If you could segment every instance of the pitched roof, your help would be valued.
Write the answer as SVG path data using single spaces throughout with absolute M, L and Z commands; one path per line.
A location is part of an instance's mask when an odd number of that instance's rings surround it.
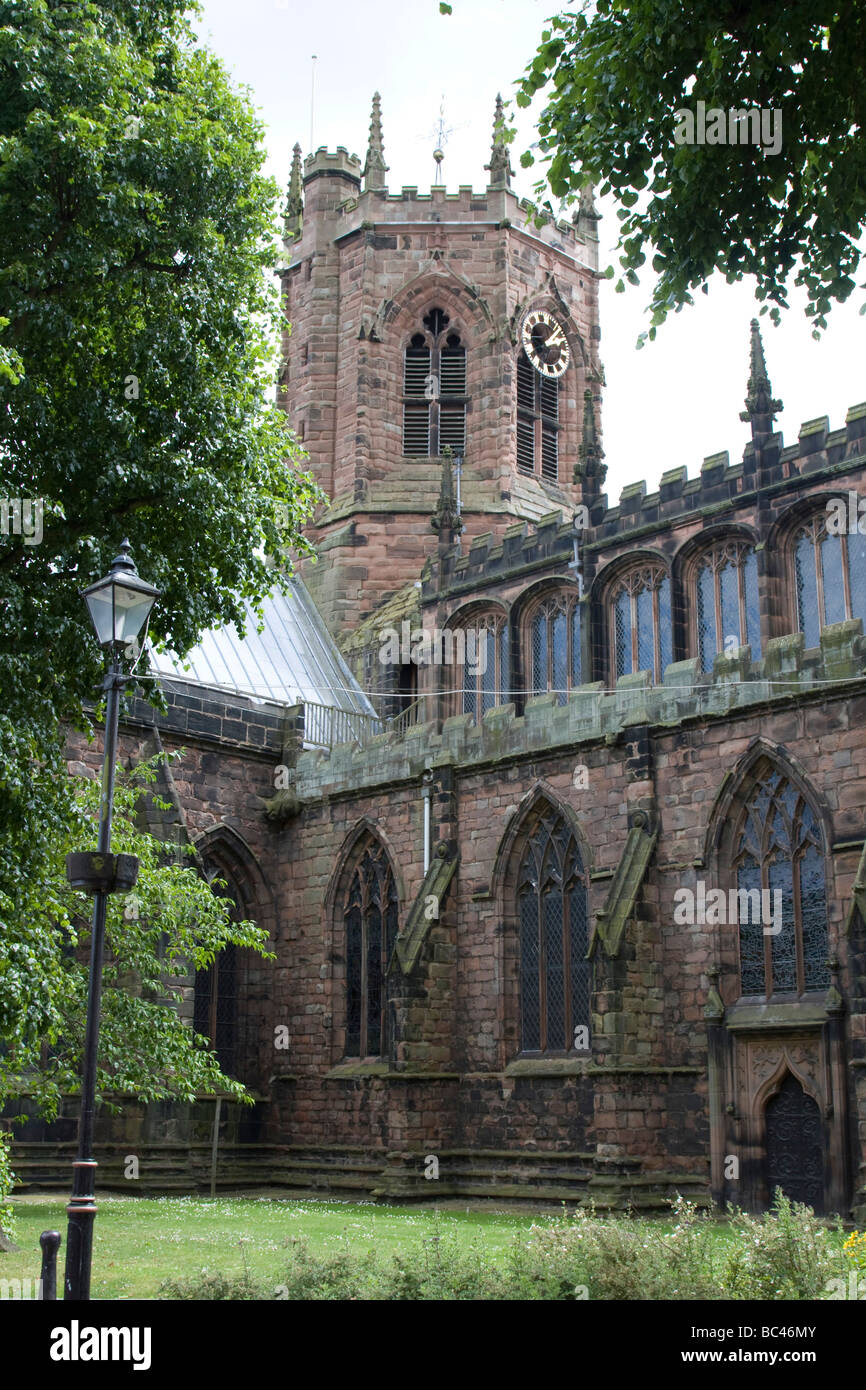
M 272 592 L 263 602 L 263 628 L 250 603 L 246 603 L 246 635 L 242 639 L 233 624 L 203 633 L 200 643 L 182 659 L 173 653 L 150 651 L 151 666 L 168 678 L 226 692 L 289 705 L 302 701 L 375 717 L 375 710 L 341 656 L 301 579 L 294 575 L 289 593 Z

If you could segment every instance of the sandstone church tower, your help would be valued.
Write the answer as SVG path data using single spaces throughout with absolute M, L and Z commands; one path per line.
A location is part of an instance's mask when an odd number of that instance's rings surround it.
M 279 396 L 309 454 L 311 470 L 330 499 L 312 530 L 320 560 L 303 571 L 321 614 L 338 640 L 420 572 L 437 547 L 433 520 L 444 491 L 458 516 L 444 518 L 467 545 L 482 532 L 496 542 L 509 525 L 597 499 L 603 479 L 596 433 L 602 373 L 599 357 L 597 216 L 588 192 L 572 222 L 535 223 L 530 206 L 516 197 L 497 97 L 487 188 L 388 191 L 379 94 L 375 94 L 365 164 L 342 147 L 308 154 L 301 174 L 301 149 L 295 146 L 286 216 L 287 267 L 281 274 L 287 323 Z

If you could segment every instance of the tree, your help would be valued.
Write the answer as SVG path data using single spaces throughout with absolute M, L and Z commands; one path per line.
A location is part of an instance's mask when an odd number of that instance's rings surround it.
M 262 175 L 262 131 L 245 96 L 235 91 L 215 58 L 197 46 L 183 17 L 184 0 L 0 0 L 0 473 L 0 811 L 0 1040 L 25 1051 L 72 986 L 58 971 L 58 932 L 69 919 L 68 896 L 56 854 L 80 831 L 80 805 L 70 786 L 63 754 L 67 727 L 87 728 L 103 667 L 79 590 L 105 573 L 125 533 L 142 573 L 162 589 L 151 634 L 184 654 L 206 627 L 230 620 L 243 627 L 243 599 L 258 600 L 283 578 L 273 559 L 309 549 L 299 529 L 320 496 L 273 395 L 280 309 L 271 269 L 276 262 L 275 185 Z M 163 1035 L 152 1036 L 154 1072 L 166 1078 L 174 1054 L 178 1089 L 203 1073 Z M 106 1055 L 113 1047 L 109 1010 Z
M 551 19 L 535 57 L 518 86 L 517 105 L 526 107 L 543 91 L 538 148 L 547 165 L 546 184 L 557 199 L 574 199 L 588 180 L 618 199 L 620 262 L 632 284 L 651 249 L 658 280 L 652 293 L 650 339 L 669 311 L 693 302 L 690 292 L 719 269 L 730 283 L 752 274 L 758 296 L 776 323 L 787 302 L 789 280 L 805 289 L 815 338 L 825 328 L 832 303 L 845 301 L 854 290 L 861 252 L 856 243 L 866 225 L 866 90 L 862 78 L 866 49 L 866 4 L 856 0 L 821 6 L 805 0 L 680 4 L 672 0 L 599 0 L 591 14 L 588 5 Z M 696 115 L 699 100 L 708 111 L 743 112 L 748 108 L 780 112 L 782 143 L 777 154 L 768 143 L 741 143 L 753 120 L 736 122 L 738 143 L 677 143 L 676 132 L 683 110 Z
M 182 998 L 182 979 L 192 971 L 206 969 L 229 942 L 268 957 L 266 930 L 249 921 L 233 921 L 231 900 L 214 892 L 196 861 L 192 844 L 161 840 L 138 826 L 142 797 L 147 796 L 158 815 L 175 809 L 154 788 L 161 764 L 182 756 L 159 754 L 128 771 L 118 764 L 113 837 L 114 852 L 137 855 L 140 865 L 138 881 L 131 893 L 109 897 L 106 927 L 106 956 L 103 974 L 98 1092 L 135 1094 L 140 1100 L 193 1099 L 197 1093 L 227 1092 L 239 1101 L 247 1098 L 243 1084 L 224 1075 L 208 1042 L 187 1027 L 174 1006 Z M 74 775 L 70 778 L 73 830 L 50 848 L 50 872 L 56 895 L 49 912 L 44 910 L 30 923 L 29 951 L 19 948 L 4 961 L 0 999 L 0 1031 L 14 1040 L 0 1062 L 0 1096 L 14 1092 L 22 1084 L 43 1115 L 56 1116 L 61 1096 L 76 1088 L 80 1072 L 88 978 L 91 899 L 68 885 L 65 873 L 66 854 L 92 848 L 99 806 L 100 781 Z
M 113 844 L 117 852 L 137 855 L 141 867 L 134 892 L 109 898 L 102 991 L 101 1036 L 97 1089 L 102 1102 L 112 1105 L 111 1095 L 132 1094 L 142 1101 L 193 1100 L 197 1094 L 226 1093 L 240 1101 L 250 1100 L 242 1083 L 223 1074 L 210 1043 L 184 1024 L 176 1007 L 189 972 L 206 969 L 229 942 L 270 959 L 266 931 L 250 921 L 233 921 L 230 899 L 217 895 L 199 870 L 191 844 L 164 842 L 137 827 L 142 798 L 147 795 L 157 814 L 174 810 L 154 788 L 161 764 L 182 754 L 158 755 L 128 771 L 117 767 Z M 37 913 L 0 961 L 0 1034 L 11 1042 L 0 1058 L 0 1101 L 22 1093 L 43 1116 L 56 1117 L 62 1094 L 76 1091 L 81 1071 L 89 967 L 90 899 L 68 886 L 65 874 L 65 854 L 92 848 L 99 807 L 100 782 L 75 775 L 69 782 L 72 828 L 67 838 L 51 843 L 48 867 L 53 890 L 50 906 Z M 0 1232 L 13 1232 L 6 1198 L 12 1183 L 8 1152 L 0 1133 Z

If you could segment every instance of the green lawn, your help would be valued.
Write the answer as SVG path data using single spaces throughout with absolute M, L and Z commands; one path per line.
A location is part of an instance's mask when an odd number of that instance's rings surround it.
M 210 1200 L 195 1198 L 121 1198 L 107 1195 L 99 1198 L 94 1250 L 92 1296 L 97 1299 L 153 1299 L 162 1278 L 192 1275 L 205 1267 L 228 1274 L 242 1272 L 245 1259 L 253 1275 L 278 1281 L 286 1244 L 303 1234 L 313 1251 L 339 1251 L 348 1242 L 357 1254 L 373 1247 L 381 1253 L 410 1249 L 432 1232 L 434 1214 L 427 1208 L 254 1197 Z M 41 1260 L 39 1236 L 44 1229 L 58 1229 L 63 1236 L 58 1263 L 58 1285 L 61 1292 L 66 1230 L 66 1195 L 43 1195 L 14 1198 L 19 1252 L 0 1254 L 0 1278 L 38 1278 Z M 547 1219 L 544 1214 L 454 1210 L 441 1211 L 439 1221 L 468 1245 L 478 1235 L 491 1252 L 505 1251 L 515 1232 Z
M 93 1298 L 111 1300 L 156 1298 L 161 1280 L 195 1277 L 203 1269 L 226 1276 L 239 1276 L 246 1268 L 265 1289 L 278 1288 L 288 1264 L 287 1246 L 302 1236 L 313 1255 L 349 1253 L 365 1267 L 371 1250 L 381 1258 L 400 1252 L 414 1267 L 423 1268 L 431 1236 L 450 1237 L 464 1252 L 477 1243 L 492 1262 L 503 1268 L 508 1250 L 533 1224 L 546 1226 L 561 1215 L 556 1211 L 467 1209 L 459 1204 L 393 1207 L 374 1204 L 300 1199 L 275 1195 L 208 1199 L 187 1197 L 135 1198 L 107 1196 L 99 1198 L 94 1257 Z M 45 1229 L 58 1228 L 64 1236 L 59 1267 L 61 1291 L 66 1229 L 66 1194 L 15 1197 L 19 1251 L 0 1255 L 0 1279 L 38 1279 L 40 1264 L 39 1233 Z M 676 1223 L 670 1218 L 640 1219 L 627 1234 L 628 1264 L 640 1277 L 634 1288 L 643 1289 L 642 1252 L 670 1234 Z M 717 1253 L 729 1242 L 755 1241 L 720 1217 L 702 1228 Z M 841 1257 L 842 1233 L 833 1230 L 826 1235 Z M 778 1222 L 769 1233 L 779 1254 Z M 602 1296 L 644 1297 L 640 1292 Z

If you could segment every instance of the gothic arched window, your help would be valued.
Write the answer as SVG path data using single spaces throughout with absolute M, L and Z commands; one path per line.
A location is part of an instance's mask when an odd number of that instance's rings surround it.
M 798 529 L 794 538 L 794 564 L 798 627 L 805 635 L 807 648 L 818 647 L 822 628 L 850 618 L 862 618 L 866 629 L 866 536 L 857 532 L 853 534 L 831 534 L 827 528 L 827 514 L 819 511 Z
M 702 554 L 696 568 L 695 589 L 695 606 L 698 652 L 703 671 L 712 672 L 714 657 L 732 646 L 750 646 L 753 661 L 761 658 L 757 562 L 754 548 L 745 542 L 727 541 Z
M 615 657 L 615 672 L 617 677 L 648 669 L 654 684 L 661 684 L 664 669 L 672 662 L 670 580 L 660 566 L 647 565 L 629 571 L 618 580 L 611 590 L 610 599 L 612 610 L 612 634 Z
M 423 318 L 424 331 L 414 334 L 404 354 L 403 397 L 403 454 L 410 457 L 438 457 L 449 447 L 455 456 L 464 452 L 466 416 L 466 354 L 459 335 L 449 329 L 449 317 L 442 309 L 434 308 Z
M 229 1076 L 236 1076 L 238 1063 L 238 1005 L 240 964 L 236 946 L 230 942 L 217 955 L 209 968 L 196 971 L 194 982 L 193 1029 L 210 1040 L 222 1071 Z M 244 918 L 239 891 L 231 886 L 224 871 L 217 867 L 216 876 L 225 885 L 213 884 L 215 895 L 230 900 L 232 921 L 238 922 Z
M 741 994 L 765 997 L 825 989 L 829 985 L 827 917 L 823 845 L 818 819 L 802 794 L 785 775 L 767 763 L 738 817 L 733 842 L 733 868 L 737 884 Z
M 471 716 L 478 723 L 488 710 L 511 699 L 509 625 L 505 614 L 488 613 L 470 618 L 453 630 L 455 688 L 458 693 L 457 710 Z
M 568 692 L 581 684 L 581 609 L 576 593 L 560 592 L 543 599 L 531 610 L 528 623 L 529 640 L 528 663 L 530 691 L 532 695 L 556 692 L 559 705 L 565 704 Z
M 385 984 L 388 966 L 397 933 L 398 907 L 395 882 L 385 848 L 370 836 L 350 877 L 343 910 L 346 948 L 346 1056 L 359 1057 L 386 1055 L 388 1048 L 388 1033 Z
M 519 935 L 520 1045 L 523 1052 L 565 1052 L 574 1047 L 576 1028 L 590 1025 L 591 964 L 585 959 L 588 946 L 587 877 L 575 836 L 562 816 L 551 808 L 542 814 L 523 851 L 517 881 Z
M 549 481 L 557 481 L 558 475 L 559 379 L 542 377 L 534 369 L 522 349 L 517 362 L 517 461 L 518 471 L 525 474 L 539 473 Z

